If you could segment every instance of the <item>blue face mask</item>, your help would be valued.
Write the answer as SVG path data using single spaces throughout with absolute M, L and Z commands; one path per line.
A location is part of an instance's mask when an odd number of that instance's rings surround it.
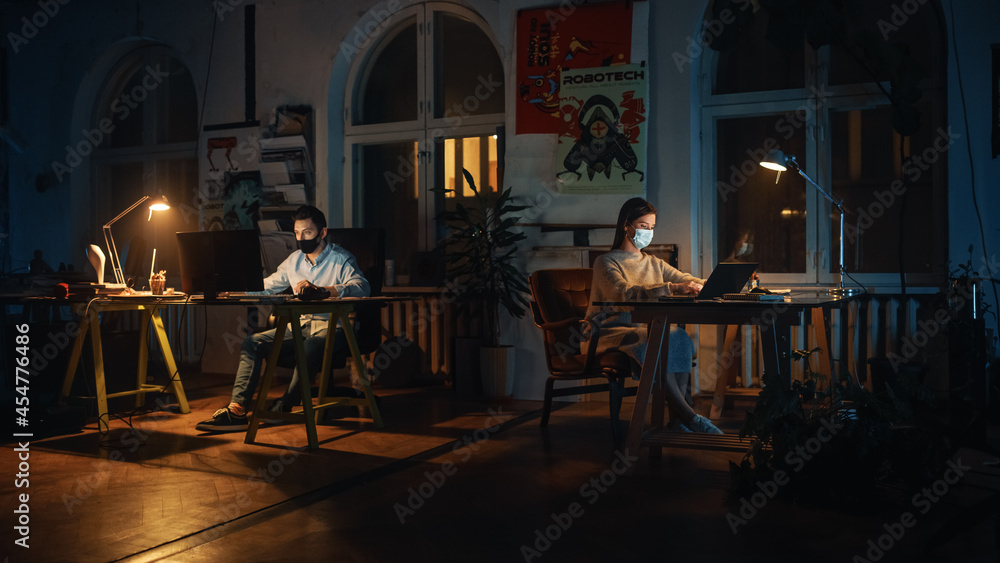
M 653 229 L 635 229 L 635 233 L 632 239 L 632 242 L 635 247 L 640 250 L 648 246 L 651 242 L 653 238 Z

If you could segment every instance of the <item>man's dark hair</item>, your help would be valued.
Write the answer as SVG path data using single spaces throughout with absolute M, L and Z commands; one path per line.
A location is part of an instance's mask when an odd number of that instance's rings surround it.
M 293 217 L 294 221 L 310 219 L 315 225 L 320 230 L 328 226 L 324 215 L 318 208 L 308 205 L 303 205 L 297 209 Z
M 625 226 L 646 215 L 658 213 L 656 207 L 642 198 L 635 197 L 629 200 L 624 203 L 620 211 L 617 222 L 614 240 L 612 245 L 612 249 L 619 249 L 625 241 Z

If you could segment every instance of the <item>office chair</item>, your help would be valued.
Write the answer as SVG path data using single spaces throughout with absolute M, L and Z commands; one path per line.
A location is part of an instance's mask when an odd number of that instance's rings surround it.
M 546 381 L 541 427 L 547 426 L 553 397 L 565 396 L 608 391 L 612 436 L 616 444 L 620 444 L 622 436 L 619 420 L 622 398 L 635 395 L 638 387 L 626 387 L 627 380 L 631 378 L 631 360 L 625 353 L 615 351 L 598 355 L 594 353 L 600 328 L 584 317 L 591 297 L 592 268 L 574 268 L 569 269 L 544 269 L 533 272 L 530 277 L 530 287 L 533 299 L 531 306 L 534 323 L 542 330 L 547 368 L 550 374 Z M 605 378 L 606 383 L 554 388 L 556 381 L 576 381 L 590 378 Z M 589 324 L 591 328 L 589 339 L 584 337 L 584 329 Z
M 384 281 L 385 263 L 385 230 L 377 228 L 338 228 L 328 230 L 328 240 L 346 249 L 354 255 L 361 270 L 370 285 L 370 296 L 381 296 Z M 381 316 L 381 304 L 369 304 L 357 308 L 357 319 L 361 327 L 357 335 L 359 347 L 363 355 L 373 352 L 381 342 L 382 337 Z
M 369 283 L 371 296 L 380 296 L 382 291 L 385 259 L 385 229 L 369 228 L 328 228 L 328 240 L 352 253 L 356 259 L 358 266 Z M 359 350 L 363 355 L 373 353 L 382 341 L 381 304 L 373 303 L 364 303 L 355 308 L 355 321 L 359 328 L 356 333 Z M 330 374 L 320 374 L 317 398 L 320 404 L 328 402 L 332 396 L 328 395 Z M 334 355 L 331 368 L 338 369 L 345 367 L 351 352 L 345 348 Z M 295 368 L 295 353 L 280 355 L 278 362 L 279 367 Z

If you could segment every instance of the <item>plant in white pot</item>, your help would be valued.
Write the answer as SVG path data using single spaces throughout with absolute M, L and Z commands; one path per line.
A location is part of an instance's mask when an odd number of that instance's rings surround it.
M 485 340 L 480 352 L 480 369 L 484 394 L 491 397 L 505 396 L 508 374 L 513 374 L 513 346 L 501 344 L 500 315 L 501 307 L 515 318 L 523 317 L 529 305 L 525 296 L 529 291 L 525 275 L 516 266 L 517 243 L 527 237 L 524 233 L 514 229 L 521 218 L 515 214 L 528 207 L 512 204 L 510 187 L 494 198 L 477 189 L 472 175 L 463 168 L 463 174 L 473 193 L 471 207 L 456 201 L 454 210 L 445 210 L 438 217 L 449 227 L 449 233 L 442 241 L 448 277 L 460 286 L 459 304 L 471 313 L 481 315 Z M 455 190 L 438 188 L 433 191 L 447 193 Z

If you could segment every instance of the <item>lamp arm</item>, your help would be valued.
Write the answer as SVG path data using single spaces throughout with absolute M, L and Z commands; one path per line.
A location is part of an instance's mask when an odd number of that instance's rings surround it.
M 109 229 L 111 225 L 125 216 L 145 201 L 149 199 L 149 195 L 145 195 L 129 207 L 104 225 L 104 229 Z
M 105 241 L 109 252 L 109 258 L 111 262 L 113 272 L 115 279 L 115 283 L 124 285 L 125 282 L 118 254 L 109 225 L 105 225 L 103 228 Z
M 842 205 L 842 200 L 837 200 L 804 172 L 801 169 L 797 168 L 798 173 L 807 181 L 812 185 L 835 206 L 840 213 L 844 215 L 845 211 Z
M 103 230 L 106 244 L 108 248 L 113 271 L 116 284 L 126 285 L 117 249 L 111 231 L 111 225 L 125 216 L 144 202 L 149 199 L 149 195 L 144 195 L 137 201 L 103 226 Z
M 805 173 L 799 168 L 797 168 L 798 173 L 811 184 L 836 207 L 839 212 L 840 231 L 839 242 L 838 262 L 839 270 L 839 287 L 842 292 L 844 289 L 844 277 L 846 270 L 844 263 L 844 218 L 846 214 L 845 210 L 842 205 L 842 200 L 838 201 Z

